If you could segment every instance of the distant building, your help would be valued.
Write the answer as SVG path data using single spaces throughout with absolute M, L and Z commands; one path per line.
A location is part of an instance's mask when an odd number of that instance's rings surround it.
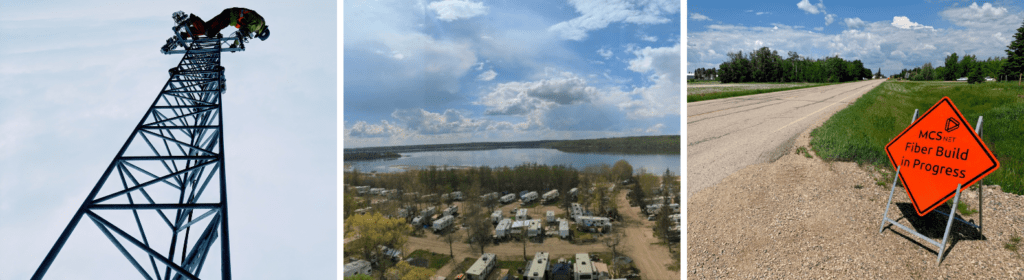
M 685 79 L 690 80 L 695 79 L 695 74 L 691 72 L 687 72 L 687 78 Z

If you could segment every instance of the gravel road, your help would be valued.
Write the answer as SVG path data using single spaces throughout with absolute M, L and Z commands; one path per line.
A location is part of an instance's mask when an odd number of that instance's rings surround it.
M 798 134 L 817 121 L 830 116 L 883 82 L 885 80 L 871 80 L 843 84 L 720 99 L 687 103 L 687 195 L 691 196 L 702 189 L 715 185 L 725 177 L 751 164 L 770 162 L 780 157 L 784 149 L 789 147 Z
M 1024 196 L 1004 193 L 995 186 L 984 186 L 980 198 L 977 190 L 965 191 L 963 201 L 971 208 L 982 212 L 959 216 L 983 225 L 980 231 L 957 223 L 953 228 L 945 259 L 937 265 L 935 247 L 890 224 L 879 234 L 879 228 L 889 194 L 889 180 L 885 187 L 874 184 L 879 176 L 875 171 L 846 162 L 824 162 L 818 158 L 794 154 L 795 147 L 808 145 L 810 128 L 801 132 L 778 161 L 751 165 L 731 174 L 717 184 L 688 197 L 687 279 L 817 279 L 828 278 L 851 279 L 1024 279 L 1024 244 L 1018 239 L 1017 251 L 1009 250 L 1014 235 L 1020 238 L 1024 233 Z M 936 240 L 941 239 L 946 220 L 935 212 L 919 218 L 902 188 L 897 188 L 890 213 L 891 218 Z

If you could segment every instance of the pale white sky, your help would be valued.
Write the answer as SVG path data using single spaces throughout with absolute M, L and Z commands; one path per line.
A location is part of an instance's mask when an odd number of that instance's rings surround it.
M 223 54 L 228 90 L 224 98 L 225 146 L 229 203 L 233 274 L 236 279 L 328 279 L 337 276 L 336 244 L 337 120 L 337 3 L 330 1 L 291 2 L 277 1 L 221 1 L 209 4 L 162 1 L 115 2 L 105 1 L 54 1 L 15 3 L 0 1 L 0 203 L 0 279 L 28 279 L 167 80 L 167 69 L 176 65 L 182 56 L 161 54 L 158 49 L 171 34 L 171 13 L 180 10 L 209 19 L 225 8 L 239 6 L 258 11 L 273 31 L 268 41 L 252 41 L 245 52 Z M 122 279 L 139 275 L 93 223 L 83 219 L 47 275 L 47 279 Z M 219 274 L 219 267 L 211 255 L 202 275 Z M 231 26 L 222 33 L 235 31 Z

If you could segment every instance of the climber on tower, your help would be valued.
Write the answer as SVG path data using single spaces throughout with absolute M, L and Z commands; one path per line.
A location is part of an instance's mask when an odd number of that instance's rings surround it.
M 239 29 L 239 33 L 248 38 L 258 37 L 261 40 L 266 40 L 269 36 L 269 29 L 262 16 L 252 10 L 235 7 L 223 10 L 222 12 L 208 21 L 204 21 L 194 14 L 190 14 L 185 23 L 188 27 L 194 39 L 198 36 L 203 35 L 212 38 L 218 35 L 220 31 L 230 25 Z M 188 33 L 183 33 L 181 37 L 186 37 Z M 238 45 L 237 39 L 232 47 Z

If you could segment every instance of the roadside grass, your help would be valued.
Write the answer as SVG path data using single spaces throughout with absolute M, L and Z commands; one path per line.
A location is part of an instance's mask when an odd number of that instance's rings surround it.
M 427 259 L 429 262 L 428 268 L 433 269 L 439 269 L 448 263 L 451 259 L 449 255 L 441 254 L 430 252 L 423 250 L 417 250 L 413 252 L 407 257 L 412 258 L 423 259 Z
M 957 203 L 957 212 L 962 215 L 965 216 L 969 216 L 974 214 L 978 212 L 977 210 L 972 208 L 967 204 L 961 201 Z M 947 201 L 947 205 L 951 205 L 953 201 L 949 200 L 951 201 Z
M 920 115 L 944 96 L 949 96 L 973 127 L 979 116 L 984 116 L 982 139 L 1000 162 L 1000 168 L 983 179 L 984 183 L 1000 185 L 1004 192 L 1024 195 L 1024 90 L 1015 83 L 1005 82 L 992 82 L 977 84 L 922 82 L 903 82 L 887 81 L 866 94 L 845 109 L 835 114 L 820 127 L 812 131 L 811 147 L 820 158 L 827 161 L 851 161 L 875 166 L 884 176 L 877 184 L 887 187 L 892 183 L 894 171 L 884 151 L 884 146 L 909 125 L 914 109 L 919 109 Z
M 819 84 L 813 84 L 804 86 L 800 86 L 776 88 L 732 91 L 725 91 L 702 94 L 687 94 L 687 102 L 692 102 L 709 100 L 732 97 L 774 92 L 781 91 L 801 89 L 821 86 L 832 85 L 837 83 L 821 83 Z M 737 85 L 742 85 L 742 83 L 737 83 Z
M 1004 248 L 1013 252 L 1018 253 L 1018 256 L 1020 256 L 1020 244 L 1022 240 L 1021 236 L 1017 235 L 1018 234 L 1014 234 L 1010 237 L 1008 242 L 1004 243 Z
M 812 154 L 811 156 L 810 154 L 807 148 L 808 147 L 801 146 L 797 148 L 796 153 L 797 154 L 801 154 L 805 156 L 807 158 L 813 158 Z
M 688 79 L 686 83 L 689 84 L 716 84 L 721 83 L 720 81 L 716 80 L 706 80 L 692 79 Z

